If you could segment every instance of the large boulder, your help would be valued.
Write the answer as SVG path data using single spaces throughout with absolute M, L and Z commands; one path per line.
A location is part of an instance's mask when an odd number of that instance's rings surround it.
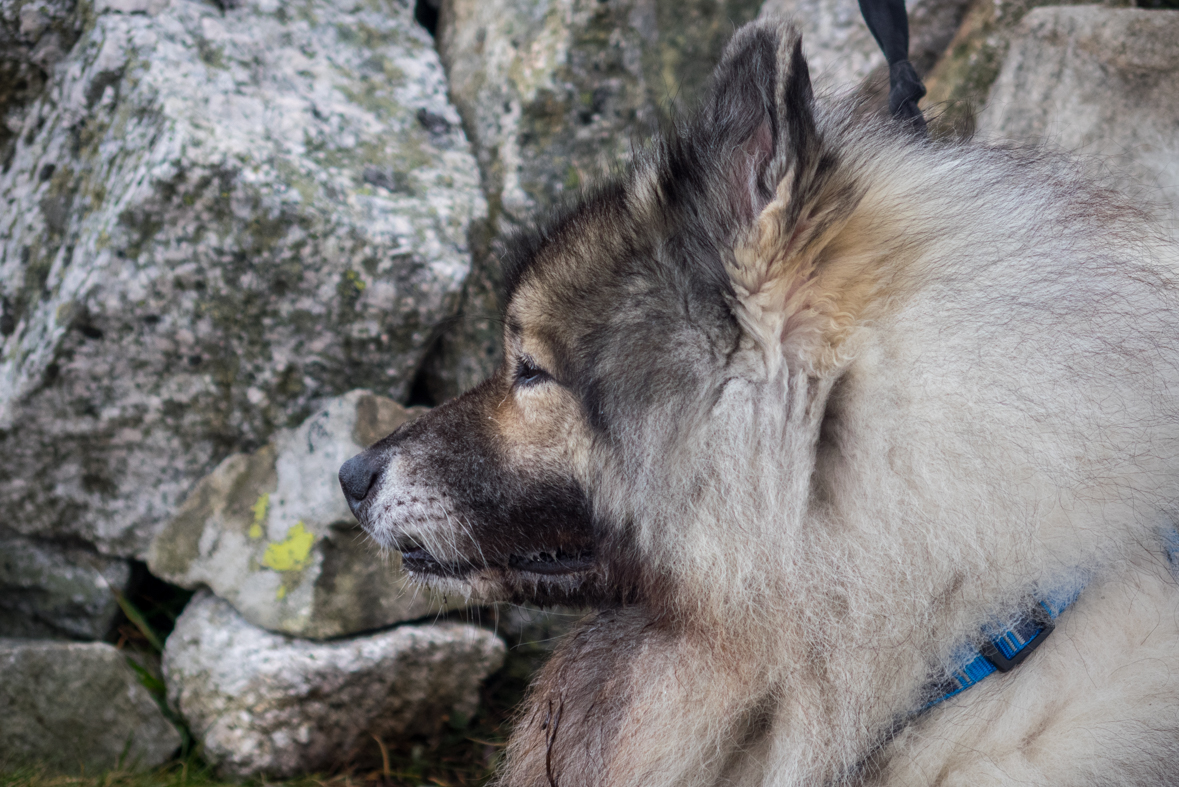
M 0 499 L 7 526 L 28 535 L 86 541 L 105 553 L 139 557 L 194 483 L 231 452 L 257 449 L 276 429 L 303 421 L 315 400 L 362 386 L 403 399 L 439 326 L 453 315 L 470 268 L 467 227 L 486 212 L 478 177 L 431 41 L 404 0 L 309 1 L 296 7 L 268 0 L 216 4 L 189 0 L 105 0 L 94 7 L 82 37 L 52 71 L 51 85 L 23 114 L 23 126 L 0 176 Z
M 447 717 L 469 717 L 477 708 L 479 683 L 502 664 L 505 648 L 492 632 L 457 623 L 402 627 L 365 637 L 316 644 L 270 633 L 249 624 L 227 603 L 202 591 L 190 602 L 167 641 L 163 660 L 169 698 L 203 748 L 204 757 L 224 776 L 239 778 L 262 775 L 289 776 L 341 764 L 372 736 L 386 740 L 400 735 L 436 733 Z
M 79 547 L 48 543 L 0 532 L 0 637 L 55 638 L 99 640 L 110 634 L 120 612 L 116 594 L 127 592 L 131 579 L 131 568 L 127 561 L 103 556 Z
M 0 639 L 0 767 L 49 765 L 70 772 L 98 773 L 118 766 L 125 769 L 155 767 L 168 759 L 179 748 L 182 738 L 166 718 L 149 692 L 141 685 L 122 652 L 106 643 L 71 643 L 17 639 Z
M 461 320 L 442 337 L 425 379 L 434 398 L 440 401 L 462 392 L 484 378 L 497 364 L 500 351 L 500 258 L 511 251 L 510 236 L 533 218 L 609 173 L 671 113 L 671 104 L 693 107 L 734 28 L 756 17 L 762 0 L 619 0 L 609 3 L 566 0 L 444 0 L 438 25 L 437 44 L 449 78 L 450 90 L 476 154 L 489 207 L 490 225 L 466 292 Z
M 979 134 L 994 140 L 1044 141 L 1080 154 L 1096 175 L 1130 194 L 1179 230 L 1179 11 L 1124 9 L 1079 6 L 1040 8 L 1029 13 L 1018 28 L 990 96 L 990 102 L 979 118 Z
M 278 632 L 319 639 L 352 634 L 439 613 L 446 604 L 428 589 L 409 585 L 397 554 L 379 556 L 348 508 L 336 477 L 342 463 L 422 412 L 405 409 L 392 400 L 363 391 L 358 391 L 327 401 L 297 429 L 280 431 L 273 442 L 253 454 L 234 454 L 198 484 L 174 518 L 155 536 L 147 561 L 154 575 L 190 589 L 205 585 L 232 604 L 252 624 Z

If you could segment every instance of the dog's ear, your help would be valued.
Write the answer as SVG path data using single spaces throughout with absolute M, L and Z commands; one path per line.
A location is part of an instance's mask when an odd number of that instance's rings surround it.
M 713 75 L 711 99 L 708 108 L 711 142 L 721 174 L 721 188 L 725 191 L 736 218 L 751 223 L 774 198 L 779 181 L 818 157 L 818 144 L 809 71 L 801 50 L 801 37 L 794 27 L 780 20 L 747 25 L 736 32 Z
M 789 365 L 819 372 L 839 361 L 839 346 L 855 318 L 868 295 L 862 284 L 822 254 L 856 208 L 863 190 L 845 173 L 837 154 L 826 145 L 816 122 L 812 89 L 798 31 L 783 21 L 762 21 L 737 31 L 714 75 L 710 104 L 711 146 L 716 153 L 714 182 L 737 225 L 726 266 L 735 299 L 732 309 L 747 332 L 763 347 L 772 372 L 783 360 Z

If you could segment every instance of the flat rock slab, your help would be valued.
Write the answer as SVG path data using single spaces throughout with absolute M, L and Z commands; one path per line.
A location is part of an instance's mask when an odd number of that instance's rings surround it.
M 115 593 L 127 591 L 132 577 L 128 561 L 105 557 L 84 549 L 33 540 L 9 534 L 0 534 L 0 637 L 100 640 L 109 635 L 120 612 Z
M 320 399 L 363 386 L 403 399 L 439 327 L 454 315 L 470 265 L 467 229 L 487 212 L 478 176 L 430 36 L 414 20 L 410 3 L 252 0 L 221 4 L 191 0 L 109 0 L 87 10 L 86 30 L 53 70 L 41 96 L 21 110 L 22 125 L 0 170 L 0 505 L 7 527 L 26 535 L 88 542 L 106 554 L 139 557 L 197 480 L 230 453 L 258 448 L 280 428 L 297 425 Z
M 49 765 L 68 772 L 83 770 L 90 775 L 114 768 L 150 768 L 165 762 L 180 747 L 181 739 L 175 728 L 169 723 L 148 691 L 141 685 L 120 651 L 106 643 L 68 643 L 42 640 L 0 639 L 0 765 L 7 767 L 26 765 Z
M 1163 220 L 1179 230 L 1179 12 L 1078 6 L 1035 8 L 1020 23 L 979 123 L 979 134 L 993 140 L 1042 141 L 1080 154 L 1095 174 L 1155 209 Z
M 166 643 L 163 664 L 170 702 L 182 715 L 206 756 L 222 776 L 237 778 L 264 775 L 283 777 L 338 765 L 374 735 L 387 741 L 399 735 L 436 733 L 448 714 L 468 716 L 476 710 L 480 681 L 502 665 L 505 649 L 502 641 L 489 631 L 462 624 L 404 626 L 366 637 L 316 643 L 270 633 L 248 623 L 227 603 L 204 591 L 193 598 Z
M 397 554 L 381 555 L 356 522 L 347 505 L 336 476 L 342 463 L 421 413 L 420 407 L 409 411 L 393 401 L 363 390 L 327 401 L 297 429 L 280 431 L 274 442 L 252 455 L 232 455 L 199 483 L 176 515 L 154 540 L 147 559 L 153 574 L 190 589 L 205 585 L 232 604 L 250 623 L 274 631 L 319 639 L 353 634 L 440 613 L 446 606 L 444 600 L 425 588 L 408 584 Z

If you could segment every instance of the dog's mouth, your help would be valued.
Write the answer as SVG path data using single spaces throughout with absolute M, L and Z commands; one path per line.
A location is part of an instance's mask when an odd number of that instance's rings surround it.
M 437 559 L 423 548 L 417 547 L 402 551 L 402 562 L 405 569 L 414 574 L 460 579 L 467 577 L 478 571 L 490 568 L 506 569 L 513 572 L 551 577 L 574 575 L 591 571 L 595 565 L 592 550 L 567 551 L 563 550 L 534 551 L 523 554 L 512 554 L 499 564 L 485 564 L 468 561 L 444 562 Z

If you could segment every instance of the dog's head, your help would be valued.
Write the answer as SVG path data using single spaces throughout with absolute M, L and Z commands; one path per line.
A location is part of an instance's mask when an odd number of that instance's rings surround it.
M 406 569 L 440 587 L 493 599 L 606 603 L 656 594 L 686 568 L 684 555 L 716 555 L 730 538 L 756 539 L 754 522 L 717 529 L 711 521 L 742 516 L 742 499 L 760 488 L 751 463 L 784 461 L 769 423 L 781 424 L 787 377 L 822 378 L 839 363 L 841 346 L 870 289 L 831 252 L 862 196 L 822 137 L 798 34 L 785 23 L 762 23 L 739 30 L 714 75 L 712 97 L 693 121 L 640 154 L 626 177 L 591 194 L 518 243 L 508 264 L 503 364 L 488 381 L 392 434 L 343 466 L 339 477 L 356 516 L 380 544 L 401 551 Z M 775 413 L 757 420 L 768 395 Z

